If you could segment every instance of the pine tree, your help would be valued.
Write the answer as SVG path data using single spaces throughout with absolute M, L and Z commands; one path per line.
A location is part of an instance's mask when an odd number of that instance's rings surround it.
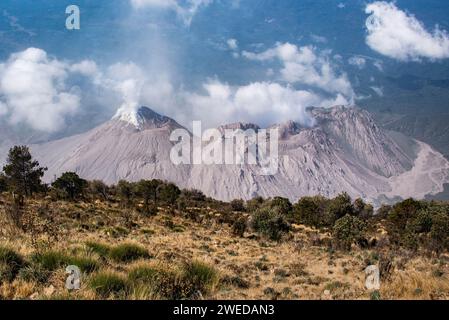
M 21 199 L 25 197 L 31 196 L 42 188 L 42 184 L 41 180 L 47 168 L 40 167 L 39 162 L 33 159 L 28 147 L 26 146 L 15 146 L 9 150 L 7 161 L 7 163 L 3 168 L 8 186 L 11 191 Z

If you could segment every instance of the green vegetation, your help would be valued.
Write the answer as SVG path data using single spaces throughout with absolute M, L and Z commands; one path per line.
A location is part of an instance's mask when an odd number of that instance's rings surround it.
M 144 248 L 140 246 L 133 244 L 120 244 L 120 245 L 110 248 L 109 252 L 109 256 L 113 261 L 118 262 L 131 262 L 140 259 L 150 258 L 148 251 Z
M 66 172 L 61 175 L 55 182 L 53 182 L 52 186 L 56 193 L 59 198 L 73 200 L 83 197 L 85 189 L 86 189 L 89 183 L 85 180 L 80 178 L 76 173 L 72 172 Z
M 350 250 L 352 245 L 360 241 L 365 238 L 366 225 L 364 221 L 354 216 L 347 215 L 337 220 L 333 228 L 333 237 L 337 246 L 345 250 Z
M 26 264 L 22 256 L 17 253 L 13 250 L 9 248 L 5 247 L 0 247 L 0 281 L 11 281 L 15 279 L 20 269 L 26 265 Z
M 89 282 L 90 288 L 94 290 L 97 294 L 104 298 L 108 298 L 112 295 L 116 296 L 121 294 L 124 295 L 129 289 L 129 284 L 126 278 L 114 272 L 101 272 L 92 276 Z
M 285 217 L 277 208 L 264 207 L 256 210 L 252 217 L 252 226 L 255 231 L 267 237 L 272 240 L 277 241 L 281 240 L 283 236 L 290 230 L 290 226 Z
M 33 194 L 42 190 L 42 186 L 41 179 L 47 169 L 40 166 L 38 161 L 33 160 L 28 147 L 24 146 L 15 146 L 9 150 L 9 153 L 7 159 L 7 164 L 3 167 L 4 175 L 3 180 L 7 185 L 9 190 L 15 195 L 20 196 L 20 202 L 23 202 L 23 197 L 33 196 Z

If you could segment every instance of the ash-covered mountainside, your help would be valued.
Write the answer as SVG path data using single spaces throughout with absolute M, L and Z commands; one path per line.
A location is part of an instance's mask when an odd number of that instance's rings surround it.
M 411 197 L 422 198 L 429 194 L 436 194 L 443 191 L 443 185 L 449 182 L 449 163 L 443 156 L 427 145 L 398 133 L 385 130 L 378 127 L 368 112 L 358 108 L 337 106 L 329 109 L 312 108 L 308 111 L 314 117 L 316 125 L 311 128 L 304 127 L 294 121 L 273 125 L 280 133 L 279 153 L 280 157 L 279 169 L 276 174 L 268 176 L 260 175 L 260 167 L 255 165 L 174 165 L 170 159 L 170 152 L 174 144 L 169 138 L 172 130 L 183 127 L 174 120 L 160 115 L 144 106 L 135 113 L 120 114 L 102 125 L 82 134 L 43 144 L 32 146 L 32 150 L 38 160 L 49 169 L 45 178 L 49 182 L 64 171 L 74 171 L 87 179 L 100 179 L 108 183 L 116 183 L 121 179 L 132 180 L 157 178 L 171 181 L 182 187 L 199 189 L 209 196 L 224 200 L 239 198 L 248 199 L 258 195 L 265 197 L 282 196 L 295 200 L 302 196 L 320 194 L 331 197 L 345 190 L 353 197 L 360 197 L 375 202 Z M 254 124 L 223 125 L 220 129 L 260 129 Z

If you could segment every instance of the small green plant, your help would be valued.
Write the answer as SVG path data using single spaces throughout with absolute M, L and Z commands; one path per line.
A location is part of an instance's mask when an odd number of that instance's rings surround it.
M 90 273 L 96 271 L 99 267 L 99 263 L 95 260 L 93 258 L 87 257 L 71 256 L 59 251 L 54 250 L 50 250 L 40 253 L 35 253 L 31 258 L 34 264 L 38 265 L 36 268 L 51 272 L 57 269 L 70 265 L 74 265 L 80 268 L 82 272 Z
M 89 282 L 89 287 L 93 290 L 99 295 L 104 298 L 106 298 L 112 295 L 125 294 L 129 288 L 129 284 L 127 280 L 122 276 L 116 273 L 112 272 L 103 272 L 93 275 Z
M 176 300 L 188 298 L 189 291 L 183 280 L 182 276 L 178 270 L 170 267 L 161 265 L 160 266 L 140 265 L 135 267 L 129 272 L 128 277 L 134 288 L 138 288 L 145 286 L 149 288 L 151 293 L 152 298 L 156 299 L 171 300 Z
M 109 256 L 113 261 L 118 262 L 122 262 L 126 263 L 134 261 L 143 258 L 150 258 L 148 251 L 144 248 L 138 245 L 132 244 L 127 244 L 125 243 L 111 248 L 109 252 Z
M 381 300 L 381 296 L 379 291 L 378 290 L 374 290 L 376 291 L 371 292 L 370 297 L 371 300 Z
M 53 271 L 64 266 L 67 262 L 68 258 L 65 254 L 59 251 L 53 250 L 49 250 L 47 251 L 33 254 L 31 257 L 32 262 L 37 264 L 45 270 L 49 271 Z
M 48 279 L 51 273 L 50 271 L 46 270 L 43 268 L 38 264 L 33 263 L 33 264 L 27 266 L 19 270 L 18 277 L 19 278 L 25 281 L 30 282 L 45 283 Z
M 219 280 L 218 271 L 213 267 L 205 263 L 198 261 L 192 261 L 187 263 L 183 267 L 183 277 L 186 282 L 190 284 L 190 289 L 192 294 L 198 291 L 202 293 L 202 294 L 206 294 L 213 290 Z
M 20 269 L 26 265 L 25 261 L 20 254 L 9 248 L 5 247 L 0 247 L 0 281 L 13 281 L 16 277 Z
M 87 241 L 89 242 L 86 242 L 86 246 L 88 249 L 102 257 L 106 257 L 109 256 L 110 248 L 111 250 L 110 246 L 100 243 L 91 241 Z

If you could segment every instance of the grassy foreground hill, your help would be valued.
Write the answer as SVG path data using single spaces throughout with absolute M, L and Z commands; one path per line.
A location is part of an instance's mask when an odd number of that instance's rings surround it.
M 263 210 L 265 205 L 297 212 L 299 206 L 291 207 L 282 199 L 259 200 L 226 204 L 206 199 L 194 193 L 188 193 L 190 200 L 172 205 L 162 202 L 150 204 L 141 199 L 125 204 L 115 196 L 87 198 L 69 201 L 53 195 L 38 195 L 27 199 L 21 208 L 16 208 L 9 193 L 0 195 L 0 299 L 449 299 L 449 256 L 446 249 L 434 251 L 421 246 L 413 247 L 395 244 L 388 218 L 382 215 L 367 220 L 368 227 L 364 228 L 363 241 L 358 238 L 343 239 L 335 226 L 316 228 L 291 219 L 287 223 L 277 216 L 273 218 Z M 381 289 L 373 292 L 366 289 L 364 268 L 373 264 L 378 265 L 381 271 Z M 64 269 L 69 265 L 77 265 L 83 272 L 80 291 L 68 291 L 65 286 L 67 275 Z M 343 230 L 346 236 L 358 227 L 353 223 L 349 231 Z M 355 222 L 346 218 L 345 223 Z M 424 241 L 421 235 L 417 243 Z

